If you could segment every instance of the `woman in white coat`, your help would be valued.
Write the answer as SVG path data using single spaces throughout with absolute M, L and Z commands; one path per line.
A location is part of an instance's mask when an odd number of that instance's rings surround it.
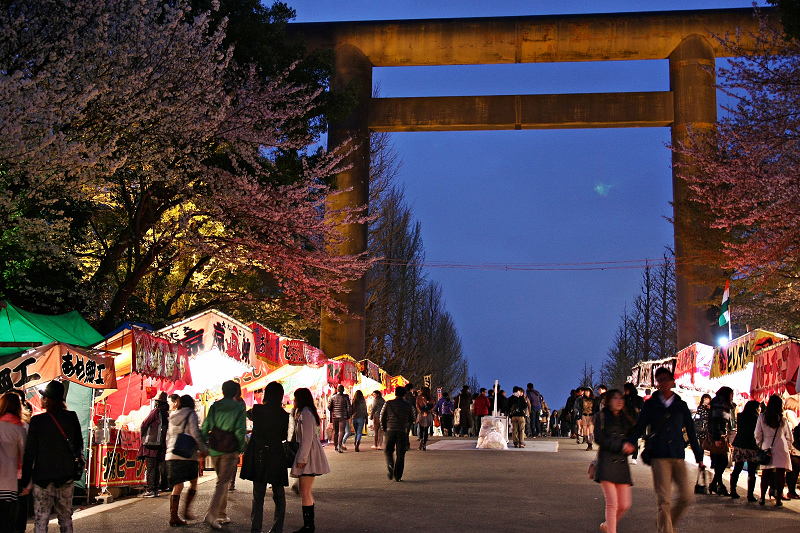
M 12 392 L 7 392 L 0 399 L 0 533 L 12 533 L 16 521 L 17 505 L 21 461 L 25 450 L 26 430 L 21 420 L 21 402 L 19 396 Z
M 761 492 L 760 505 L 765 505 L 765 497 L 771 483 L 775 490 L 776 506 L 782 506 L 782 498 L 785 481 L 785 475 L 787 470 L 791 471 L 791 464 L 790 449 L 792 441 L 792 436 L 789 424 L 783 414 L 783 407 L 781 398 L 776 395 L 771 395 L 766 408 L 759 418 L 756 427 L 755 433 L 756 441 L 762 450 L 772 450 L 772 458 L 770 464 L 762 465 Z
M 314 512 L 314 499 L 312 493 L 314 477 L 330 472 L 328 462 L 320 442 L 320 420 L 310 390 L 306 388 L 299 388 L 294 393 L 294 438 L 300 445 L 291 469 L 291 476 L 299 479 L 299 490 L 301 497 L 304 526 L 294 533 L 310 533 L 315 531 Z

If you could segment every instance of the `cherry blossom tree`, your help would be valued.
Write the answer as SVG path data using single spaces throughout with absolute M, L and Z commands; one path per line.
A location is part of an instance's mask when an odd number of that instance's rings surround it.
M 736 37 L 720 38 L 721 43 L 735 56 L 726 67 L 719 70 L 720 87 L 734 103 L 726 108 L 715 132 L 706 135 L 694 134 L 686 146 L 674 147 L 690 157 L 692 171 L 683 173 L 695 196 L 695 200 L 711 214 L 711 228 L 722 235 L 722 246 L 719 265 L 730 273 L 734 280 L 731 286 L 739 322 L 754 321 L 754 326 L 772 327 L 788 333 L 800 330 L 800 298 L 796 286 L 800 276 L 800 94 L 800 42 L 785 38 L 782 31 L 770 26 L 767 17 L 761 16 L 761 26 L 754 49 L 745 49 Z
M 234 63 L 232 46 L 224 46 L 226 20 L 210 25 L 209 13 L 192 12 L 186 0 L 31 0 L 7 3 L 0 20 L 0 246 L 17 256 L 3 264 L 5 282 L 18 275 L 13 292 L 7 282 L 0 292 L 31 300 L 47 301 L 55 309 L 68 300 L 80 300 L 97 327 L 107 331 L 122 319 L 138 319 L 161 323 L 214 306 L 260 305 L 315 321 L 321 310 L 342 311 L 331 294 L 344 290 L 344 282 L 362 275 L 369 263 L 363 257 L 331 255 L 340 238 L 329 219 L 354 220 L 354 213 L 326 213 L 327 181 L 337 171 L 344 149 L 332 154 L 309 150 L 318 131 L 304 126 L 303 119 L 315 105 L 321 93 L 287 81 L 288 73 L 267 77 L 254 66 Z M 24 281 L 31 264 L 51 263 L 74 278 L 74 286 L 42 287 Z M 291 151 L 304 154 L 290 176 L 277 165 L 279 154 Z

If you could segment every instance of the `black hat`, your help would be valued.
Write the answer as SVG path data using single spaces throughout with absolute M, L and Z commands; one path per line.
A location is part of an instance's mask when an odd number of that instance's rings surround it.
M 51 399 L 57 401 L 64 401 L 65 391 L 65 387 L 61 382 L 57 381 L 51 381 L 40 393 L 43 397 Z

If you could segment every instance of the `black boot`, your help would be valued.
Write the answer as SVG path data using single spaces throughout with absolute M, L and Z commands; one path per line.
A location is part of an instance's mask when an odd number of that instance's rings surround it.
M 756 502 L 757 500 L 754 494 L 755 487 L 756 483 L 756 478 L 748 476 L 748 480 L 747 497 L 748 502 Z
M 312 533 L 315 531 L 314 516 L 314 506 L 313 504 L 310 506 L 302 506 L 302 512 L 304 524 L 303 527 L 293 533 Z

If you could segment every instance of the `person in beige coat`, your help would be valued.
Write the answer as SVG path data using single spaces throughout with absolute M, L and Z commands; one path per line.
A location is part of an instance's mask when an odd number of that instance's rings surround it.
M 770 464 L 762 465 L 761 492 L 760 505 L 765 505 L 765 498 L 771 481 L 775 491 L 776 506 L 782 506 L 782 498 L 785 481 L 785 474 L 787 470 L 791 471 L 791 464 L 790 449 L 792 441 L 792 434 L 789 427 L 789 423 L 783 415 L 783 403 L 780 397 L 772 394 L 769 399 L 766 409 L 759 417 L 755 432 L 756 441 L 762 450 L 772 449 L 772 458 Z
M 189 395 L 184 395 L 179 398 L 178 409 L 170 415 L 166 439 L 166 461 L 168 481 L 173 488 L 170 500 L 170 526 L 181 526 L 186 524 L 185 520 L 178 517 L 178 509 L 184 482 L 188 481 L 190 485 L 184 507 L 184 519 L 189 520 L 195 518 L 190 509 L 191 504 L 196 494 L 200 454 L 204 455 L 209 452 L 201 437 L 194 399 Z M 192 454 L 187 457 L 174 453 L 178 437 L 181 433 L 186 433 L 194 439 L 196 446 Z
M 295 391 L 294 396 L 295 409 L 294 438 L 300 445 L 291 469 L 291 476 L 299 479 L 299 489 L 301 500 L 304 525 L 294 533 L 310 533 L 315 531 L 314 512 L 314 499 L 312 493 L 313 480 L 315 476 L 322 475 L 330 472 L 330 468 L 324 451 L 320 443 L 320 420 L 310 390 L 306 388 L 300 388 Z

